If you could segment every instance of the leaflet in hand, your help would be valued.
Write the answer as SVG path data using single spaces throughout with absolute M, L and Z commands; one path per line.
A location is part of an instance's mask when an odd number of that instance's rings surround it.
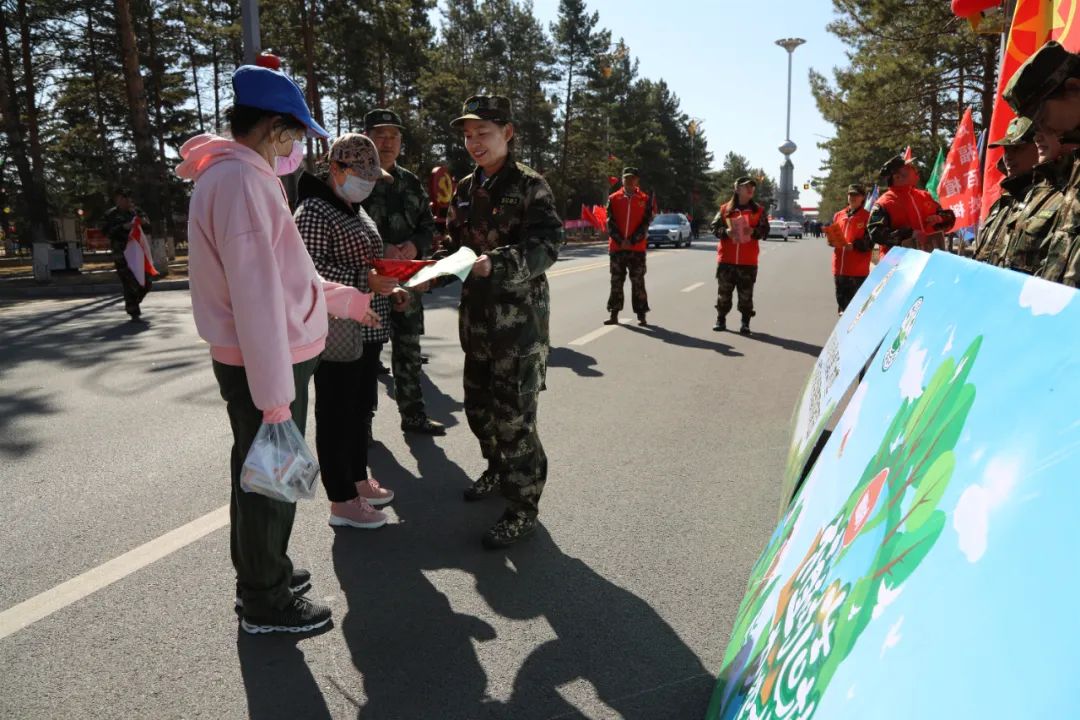
M 403 287 L 412 288 L 439 277 L 454 276 L 463 281 L 467 278 L 478 256 L 474 251 L 467 247 L 463 247 L 454 253 L 438 261 L 433 265 L 425 267 L 415 274 Z

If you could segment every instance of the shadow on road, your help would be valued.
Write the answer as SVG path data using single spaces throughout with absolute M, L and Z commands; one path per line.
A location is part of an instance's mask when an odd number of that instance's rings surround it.
M 679 332 L 654 325 L 643 327 L 625 324 L 625 328 L 637 333 L 657 338 L 667 343 L 692 349 L 712 350 L 728 357 L 739 357 L 743 354 L 727 344 L 684 334 Z
M 784 349 L 809 355 L 816 358 L 820 355 L 823 349 L 822 346 L 790 339 L 777 337 L 766 333 L 755 331 L 748 338 L 764 343 L 777 346 Z
M 654 720 L 700 717 L 715 681 L 692 651 L 648 603 L 598 574 L 582 561 L 564 553 L 542 526 L 531 539 L 502 553 L 483 551 L 478 538 L 501 511 L 500 500 L 475 505 L 462 502 L 461 492 L 470 482 L 465 472 L 447 458 L 435 439 L 421 437 L 408 442 L 420 469 L 419 483 L 385 449 L 372 449 L 372 469 L 379 479 L 400 492 L 394 507 L 400 521 L 376 532 L 337 529 L 333 545 L 333 562 L 348 607 L 339 621 L 356 667 L 363 678 L 363 688 L 338 688 L 345 696 L 366 696 L 358 720 L 395 720 L 408 718 L 533 720 L 581 716 L 564 695 L 581 698 L 582 685 L 591 685 L 599 699 L 623 717 Z M 506 639 L 483 617 L 494 613 L 516 624 L 532 623 L 532 629 Z M 495 658 L 500 668 L 515 674 L 489 678 L 476 649 L 483 644 L 485 658 Z M 461 588 L 474 587 L 483 602 L 454 607 L 448 598 L 472 597 Z M 505 690 L 498 698 L 488 690 L 492 680 Z M 314 712 L 320 712 L 322 698 L 312 698 Z
M 573 370 L 576 374 L 582 377 L 600 377 L 604 374 L 596 368 L 598 361 L 592 356 L 564 347 L 551 348 L 548 361 L 548 368 L 565 368 Z
M 317 720 L 332 718 L 323 695 L 306 662 L 304 654 L 296 644 L 303 638 L 309 638 L 311 634 L 299 637 L 286 635 L 250 635 L 238 626 L 237 633 L 237 650 L 248 703 L 249 717 L 253 720 L 273 720 L 289 717 Z M 320 630 L 317 634 L 330 631 L 332 624 Z

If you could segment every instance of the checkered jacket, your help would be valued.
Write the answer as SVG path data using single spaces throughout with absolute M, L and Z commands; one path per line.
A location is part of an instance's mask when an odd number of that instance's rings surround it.
M 317 270 L 324 279 L 355 287 L 364 292 L 370 292 L 367 276 L 372 267 L 374 259 L 383 257 L 383 244 L 375 224 L 361 207 L 356 212 L 333 192 L 327 184 L 311 175 L 305 174 L 301 179 L 298 190 L 300 200 L 294 215 L 298 229 Z M 371 307 L 382 319 L 382 329 L 363 327 L 364 343 L 386 343 L 389 339 L 389 320 L 391 309 L 389 297 L 375 295 Z

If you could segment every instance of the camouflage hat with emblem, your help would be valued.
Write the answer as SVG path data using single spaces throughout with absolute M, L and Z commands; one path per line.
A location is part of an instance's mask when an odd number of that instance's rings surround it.
M 400 117 L 395 111 L 387 109 L 375 109 L 368 112 L 364 117 L 364 132 L 366 133 L 377 127 L 388 126 L 396 127 L 402 130 L 405 130 Z
M 1006 131 L 1005 135 L 989 144 L 992 147 L 1016 147 L 1028 144 L 1034 143 L 1035 129 L 1031 120 L 1026 117 L 1017 117 L 1011 121 Z
M 857 184 L 850 184 L 847 189 L 847 195 L 856 195 L 865 196 L 866 192 L 865 187 Z
M 757 188 L 757 181 L 749 176 L 741 176 L 735 180 L 734 184 L 734 188 L 737 190 L 740 186 L 751 185 Z
M 885 163 L 881 168 L 879 172 L 880 177 L 887 179 L 907 164 L 914 164 L 915 159 L 906 160 L 902 155 L 896 155 Z
M 1019 116 L 1034 117 L 1041 103 L 1050 96 L 1069 78 L 1080 76 L 1080 57 L 1068 51 L 1056 41 L 1049 41 L 1019 67 L 1010 79 L 1002 93 L 1003 97 Z
M 392 180 L 392 176 L 381 168 L 377 149 L 371 139 L 364 135 L 357 133 L 346 133 L 335 139 L 329 148 L 328 159 L 332 162 L 336 162 L 347 166 L 357 172 L 359 177 L 366 180 L 375 181 L 382 179 L 388 179 Z
M 639 177 L 640 175 L 638 168 L 631 166 L 627 166 L 622 171 L 622 177 L 632 176 Z
M 510 98 L 502 96 L 483 96 L 477 95 L 467 99 L 462 108 L 462 115 L 451 122 L 451 127 L 458 130 L 466 120 L 484 120 L 501 123 L 511 123 L 512 109 Z

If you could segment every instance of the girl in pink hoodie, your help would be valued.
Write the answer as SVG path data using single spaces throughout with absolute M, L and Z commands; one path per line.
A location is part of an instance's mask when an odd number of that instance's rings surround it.
M 231 549 L 238 580 L 237 606 L 241 609 L 243 628 L 249 632 L 310 631 L 329 623 L 330 608 L 310 602 L 300 594 L 310 587 L 309 572 L 294 569 L 286 553 L 296 506 L 242 490 L 238 484 L 241 467 L 261 424 L 295 420 L 303 433 L 307 414 L 307 388 L 325 342 L 328 314 L 375 326 L 380 320 L 370 309 L 371 296 L 355 288 L 327 282 L 319 276 L 299 234 L 275 169 L 304 135 L 329 136 L 311 117 L 299 87 L 282 72 L 262 67 L 242 66 L 232 76 L 236 105 L 228 115 L 233 140 L 211 135 L 195 136 L 182 147 L 178 176 L 196 181 L 190 203 L 188 228 L 190 289 L 195 322 L 200 336 L 209 343 L 214 371 L 227 407 L 234 438 L 232 452 Z

